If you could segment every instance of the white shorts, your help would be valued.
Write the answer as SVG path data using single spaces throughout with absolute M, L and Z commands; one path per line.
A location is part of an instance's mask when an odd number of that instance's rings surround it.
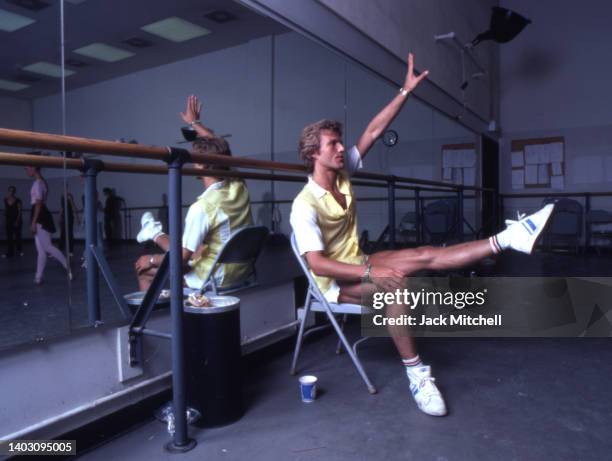
M 186 286 L 190 288 L 197 289 L 201 289 L 204 282 L 203 280 L 199 278 L 195 272 L 196 271 L 193 271 L 189 272 L 183 276 Z
M 327 291 L 323 294 L 326 300 L 331 303 L 338 303 L 338 300 L 340 292 L 340 288 L 335 280 L 332 280 L 330 286 Z

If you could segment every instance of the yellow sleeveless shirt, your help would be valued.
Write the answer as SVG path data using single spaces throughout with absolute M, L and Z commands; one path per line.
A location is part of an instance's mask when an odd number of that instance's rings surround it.
M 340 262 L 351 264 L 362 264 L 364 256 L 359 247 L 356 212 L 352 186 L 348 174 L 344 171 L 340 171 L 337 178 L 337 188 L 346 198 L 347 209 L 343 209 L 331 193 L 327 192 L 317 199 L 310 186 L 306 185 L 294 200 L 315 209 L 317 217 L 317 223 L 320 229 L 324 245 L 324 255 L 329 258 Z M 326 292 L 330 288 L 333 279 L 316 275 L 311 271 L 322 293 Z
M 225 180 L 225 184 L 218 188 L 209 191 L 206 196 L 198 199 L 196 203 L 206 215 L 209 221 L 209 228 L 203 242 L 204 249 L 199 257 L 192 262 L 193 270 L 201 280 L 205 280 L 211 271 L 213 263 L 227 239 L 232 233 L 239 229 L 253 224 L 249 193 L 243 180 Z M 233 285 L 247 277 L 251 271 L 250 264 L 224 264 L 217 271 L 215 282 L 220 287 Z

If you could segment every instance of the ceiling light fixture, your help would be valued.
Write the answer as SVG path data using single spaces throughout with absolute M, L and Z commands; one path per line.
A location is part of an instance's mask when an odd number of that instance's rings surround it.
M 222 24 L 238 19 L 235 15 L 229 12 L 222 10 L 216 10 L 203 15 L 208 19 L 216 23 Z
M 13 13 L 6 10 L 0 9 L 0 31 L 13 32 L 29 25 L 36 22 L 34 19 Z
M 136 55 L 132 52 L 128 51 L 102 43 L 93 43 L 91 44 L 74 50 L 72 52 L 85 56 L 107 62 L 116 62 Z
M 122 41 L 122 43 L 124 43 L 136 48 L 145 48 L 153 46 L 153 44 L 151 41 L 138 37 L 133 37 Z
M 42 61 L 23 67 L 22 70 L 23 70 L 56 78 L 61 78 L 61 66 L 47 62 Z M 65 76 L 67 77 L 74 74 L 76 72 L 69 69 L 65 69 Z
M 0 90 L 12 91 L 13 92 L 19 91 L 29 87 L 31 85 L 28 85 L 12 81 L 1 79 L 0 80 Z
M 170 17 L 141 27 L 142 30 L 152 34 L 177 43 L 182 42 L 207 35 L 211 33 L 211 31 L 203 27 L 177 17 Z

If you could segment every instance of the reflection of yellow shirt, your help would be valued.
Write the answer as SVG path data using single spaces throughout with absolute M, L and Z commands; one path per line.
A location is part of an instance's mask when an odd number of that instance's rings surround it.
M 311 179 L 294 200 L 293 205 L 291 222 L 298 241 L 298 246 L 302 254 L 308 251 L 317 251 L 322 250 L 325 256 L 340 262 L 352 264 L 362 264 L 364 256 L 359 247 L 356 212 L 353 192 L 348 173 L 342 170 L 337 176 L 337 188 L 345 196 L 347 208 L 343 209 L 330 192 L 322 188 Z M 318 227 L 323 248 L 317 247 L 315 239 L 303 238 L 298 234 L 314 224 Z M 334 284 L 333 278 L 317 276 L 312 273 L 320 289 L 325 294 Z M 310 219 L 316 219 L 316 223 L 306 223 Z M 335 297 L 337 301 L 337 293 Z
M 228 241 L 231 234 L 236 231 L 253 223 L 250 205 L 250 196 L 243 180 L 227 180 L 214 184 L 207 189 L 190 208 L 186 221 L 186 227 L 182 245 L 191 251 L 200 250 L 191 263 L 193 270 L 184 277 L 188 286 L 194 288 L 200 288 L 212 269 L 212 265 L 224 244 Z M 250 264 L 223 264 L 216 270 L 215 283 L 220 287 L 232 285 L 246 278 L 251 272 Z M 198 230 L 202 234 L 198 248 L 193 248 L 193 244 L 188 244 L 189 237 L 185 234 L 193 233 L 190 228 L 190 215 L 199 217 Z

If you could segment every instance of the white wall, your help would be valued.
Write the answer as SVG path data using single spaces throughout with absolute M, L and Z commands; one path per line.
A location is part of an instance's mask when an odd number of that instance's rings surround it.
M 441 43 L 435 43 L 433 36 L 454 31 L 463 43 L 469 42 L 479 33 L 487 29 L 489 22 L 491 7 L 498 3 L 494 0 L 464 0 L 460 2 L 449 0 L 413 0 L 409 1 L 397 0 L 319 0 L 324 4 L 398 57 L 405 59 L 409 50 L 416 55 L 416 65 L 419 70 L 429 69 L 431 74 L 428 78 L 458 100 L 462 99 L 460 88 L 461 82 L 461 66 L 460 55 L 457 48 Z M 468 106 L 485 119 L 495 118 L 490 112 L 493 94 L 489 80 L 472 81 L 466 93 Z M 495 79 L 496 47 L 489 42 L 483 42 L 473 51 L 479 62 Z
M 612 14 L 612 4 L 603 0 L 594 0 L 579 5 L 574 2 L 533 2 L 525 0 L 504 0 L 501 5 L 521 13 L 533 21 L 517 39 L 501 47 L 501 116 L 503 135 L 502 143 L 501 178 L 503 192 L 511 192 L 509 151 L 511 139 L 553 136 L 565 136 L 565 160 L 566 174 L 564 191 L 612 191 L 612 112 L 610 108 L 610 82 L 612 78 L 612 65 L 607 57 L 612 54 L 612 29 L 609 24 L 609 18 Z M 597 208 L 612 208 L 610 199 L 601 199 L 592 205 Z M 591 164 L 590 175 L 579 175 L 578 168 L 586 163 Z M 520 206 L 536 207 L 539 200 L 529 202 L 523 199 Z M 536 192 L 548 192 L 552 189 L 535 189 Z

